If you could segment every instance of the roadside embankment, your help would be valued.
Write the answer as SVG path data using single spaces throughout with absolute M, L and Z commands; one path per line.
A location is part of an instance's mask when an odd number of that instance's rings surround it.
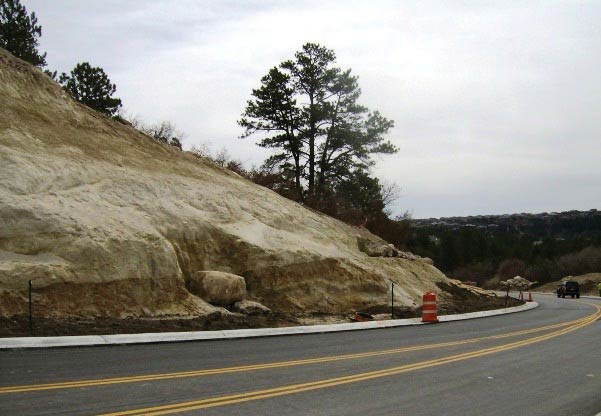
M 0 338 L 0 349 L 21 348 L 38 348 L 57 347 L 130 344 L 195 341 L 275 336 L 349 331 L 375 329 L 417 325 L 432 325 L 422 323 L 420 318 L 410 318 L 408 319 L 396 319 L 365 322 L 333 324 L 329 325 L 314 325 L 290 327 L 254 329 L 247 329 L 212 331 L 163 333 L 153 333 L 110 335 L 69 336 L 61 337 L 34 337 Z M 520 306 L 472 313 L 439 316 L 440 322 L 448 322 L 469 319 L 483 318 L 493 316 L 527 311 L 539 307 L 537 302 L 529 302 Z

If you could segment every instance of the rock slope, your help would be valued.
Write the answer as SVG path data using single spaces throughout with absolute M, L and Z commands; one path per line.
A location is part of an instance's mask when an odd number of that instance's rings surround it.
M 76 102 L 42 72 L 0 49 L 0 316 L 20 315 L 27 311 L 27 284 L 33 280 L 36 314 L 56 317 L 69 316 L 123 317 L 130 316 L 199 316 L 227 310 L 213 305 L 190 292 L 186 285 L 200 271 L 218 271 L 244 276 L 249 301 L 258 301 L 274 311 L 289 313 L 338 313 L 389 302 L 391 279 L 395 282 L 396 305 L 415 306 L 425 290 L 440 291 L 435 283 L 449 280 L 431 264 L 418 258 L 371 257 L 359 249 L 358 242 L 368 240 L 378 243 L 378 239 L 363 229 L 352 227 L 299 205 L 207 161 L 152 140 L 131 127 L 112 120 Z

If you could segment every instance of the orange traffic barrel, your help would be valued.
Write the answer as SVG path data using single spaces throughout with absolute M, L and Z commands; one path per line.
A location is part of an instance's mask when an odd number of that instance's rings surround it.
M 422 321 L 423 322 L 428 322 L 432 323 L 439 322 L 437 315 L 437 311 L 436 296 L 433 292 L 428 292 L 423 295 Z

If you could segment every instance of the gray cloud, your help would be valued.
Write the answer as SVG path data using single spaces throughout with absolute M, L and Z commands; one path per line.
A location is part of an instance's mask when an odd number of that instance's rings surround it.
M 93 2 L 29 0 L 24 4 L 37 14 L 44 30 L 40 48 L 47 51 L 49 65 L 64 72 L 84 59 L 107 70 L 128 110 L 150 121 L 169 119 L 187 133 L 186 147 L 208 140 L 249 164 L 259 164 L 266 154 L 249 140 L 235 139 L 241 132 L 236 123 L 252 90 L 269 68 L 290 57 L 306 41 L 317 41 L 337 51 L 339 65 L 352 68 L 360 77 L 364 104 L 395 120 L 396 126 L 390 138 L 401 148 L 400 154 L 380 159 L 375 172 L 381 177 L 398 183 L 404 192 L 395 209 L 412 211 L 416 217 L 512 212 L 529 212 L 601 208 L 601 143 L 598 116 L 601 105 L 601 79 L 598 75 L 601 62 L 601 2 L 412 2 L 306 1 L 302 2 L 168 1 Z

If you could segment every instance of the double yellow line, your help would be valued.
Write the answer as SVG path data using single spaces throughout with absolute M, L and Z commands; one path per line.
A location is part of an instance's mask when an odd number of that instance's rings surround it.
M 384 350 L 324 357 L 240 366 L 179 372 L 143 375 L 100 379 L 95 379 L 31 385 L 9 386 L 0 388 L 0 394 L 27 392 L 60 389 L 78 388 L 127 383 L 163 380 L 192 377 L 197 377 L 222 374 L 253 371 L 277 368 L 316 364 L 336 361 L 349 360 L 433 349 L 476 343 L 488 340 L 500 339 L 530 334 L 579 324 L 591 318 L 586 317 L 577 320 L 499 335 L 461 340 L 442 343 L 413 346 Z
M 575 325 L 564 328 L 550 334 L 541 335 L 536 337 L 503 345 L 426 361 L 394 367 L 382 370 L 361 373 L 353 375 L 279 387 L 238 394 L 185 402 L 169 405 L 158 406 L 106 414 L 102 416 L 155 416 L 202 409 L 239 403 L 315 390 L 390 376 L 465 360 L 484 356 L 524 346 L 554 338 L 582 328 L 593 323 L 601 317 L 601 308 L 595 305 L 589 304 L 596 308 L 596 313 L 580 320 L 575 321 Z

